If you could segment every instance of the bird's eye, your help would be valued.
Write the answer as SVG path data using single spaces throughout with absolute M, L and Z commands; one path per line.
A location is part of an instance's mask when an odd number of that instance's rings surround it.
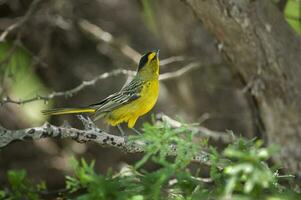
M 156 56 L 155 56 L 150 60 L 153 61 L 156 59 Z
M 152 52 L 148 55 L 148 59 L 151 61 L 152 61 L 156 58 L 156 54 L 153 52 Z

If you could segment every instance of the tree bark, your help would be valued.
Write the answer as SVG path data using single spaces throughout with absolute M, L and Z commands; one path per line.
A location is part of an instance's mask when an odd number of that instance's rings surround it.
M 284 18 L 275 5 L 269 0 L 183 0 L 192 9 L 196 16 L 210 32 L 212 32 L 221 45 L 224 54 L 231 65 L 235 73 L 238 73 L 248 92 L 256 123 L 257 131 L 256 135 L 260 134 L 268 144 L 278 144 L 281 152 L 274 157 L 274 161 L 280 161 L 288 170 L 297 174 L 301 175 L 301 78 L 301 39 L 287 23 Z

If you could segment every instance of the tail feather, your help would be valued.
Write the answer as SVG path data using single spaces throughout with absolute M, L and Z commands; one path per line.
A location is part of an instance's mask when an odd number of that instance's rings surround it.
M 68 114 L 85 113 L 94 113 L 96 110 L 92 108 L 53 108 L 55 109 L 44 110 L 41 112 L 45 115 L 59 115 Z

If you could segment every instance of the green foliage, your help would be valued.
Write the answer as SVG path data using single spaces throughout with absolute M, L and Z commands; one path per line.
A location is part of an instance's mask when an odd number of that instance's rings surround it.
M 0 195 L 1 199 L 13 200 L 26 199 L 33 200 L 37 200 L 41 199 L 39 193 L 39 191 L 43 190 L 46 188 L 45 184 L 41 183 L 36 185 L 27 179 L 27 175 L 25 170 L 11 170 L 7 172 L 8 182 L 11 186 L 9 190 L 0 190 Z
M 73 159 L 72 164 L 74 171 L 74 177 L 68 176 L 66 178 L 66 187 L 71 194 L 83 188 L 87 191 L 75 198 L 80 200 L 97 199 L 117 199 L 115 200 L 124 199 L 128 199 L 132 198 L 134 190 L 135 192 L 139 191 L 132 176 L 128 176 L 114 175 L 111 171 L 105 176 L 99 175 L 95 173 L 94 168 L 94 161 L 89 164 L 83 159 L 79 162 Z M 122 195 L 120 195 L 120 191 L 123 191 Z
M 90 200 L 90 199 L 145 200 L 149 199 L 156 200 L 191 200 L 228 199 L 250 200 L 257 199 L 271 200 L 278 199 L 292 200 L 301 198 L 301 196 L 285 185 L 280 185 L 278 173 L 275 169 L 269 167 L 267 161 L 277 150 L 273 147 L 263 147 L 261 140 L 248 140 L 240 138 L 230 145 L 221 153 L 208 145 L 208 147 L 195 142 L 197 134 L 193 125 L 184 125 L 180 128 L 174 129 L 167 123 L 160 123 L 155 125 L 145 124 L 143 129 L 145 134 L 129 138 L 130 142 L 144 141 L 146 145 L 144 156 L 133 166 L 127 166 L 122 168 L 120 172 L 114 172 L 110 170 L 104 175 L 97 173 L 94 168 L 94 160 L 90 164 L 83 159 L 79 161 L 72 159 L 71 164 L 73 168 L 74 174 L 66 177 L 66 192 L 64 195 L 67 199 Z M 36 195 L 30 199 L 38 199 L 40 189 L 36 186 L 26 180 L 26 174 L 23 170 L 22 172 L 12 172 L 8 173 L 10 186 L 9 189 L 10 193 L 0 191 L 0 195 L 4 195 L 11 199 L 16 199 L 17 195 L 25 194 Z M 210 170 L 209 182 L 204 181 L 204 179 L 200 178 L 198 172 L 192 172 L 190 163 L 197 154 L 205 148 L 210 149 L 210 161 L 211 165 Z M 148 171 L 143 168 L 147 162 L 152 162 L 158 165 L 158 169 L 154 171 Z M 220 161 L 228 160 L 226 167 L 221 170 Z M 204 169 L 200 165 L 200 170 Z M 31 192 L 36 190 L 36 194 Z
M 174 129 L 167 123 L 156 124 L 156 126 L 146 123 L 145 122 L 143 129 L 144 134 L 140 136 L 135 136 L 130 138 L 130 141 L 141 140 L 147 144 L 145 150 L 146 154 L 141 160 L 137 162 L 135 166 L 137 169 L 143 165 L 147 161 L 151 159 L 154 162 L 163 166 L 176 168 L 181 169 L 185 168 L 191 161 L 193 157 L 197 155 L 198 151 L 200 150 L 197 144 L 194 144 L 192 141 L 197 130 L 188 127 L 192 125 L 187 125 L 183 124 L 181 128 Z M 178 154 L 172 162 L 167 160 L 167 155 Z M 170 152 L 171 145 L 175 147 L 174 151 Z
M 288 0 L 286 5 L 285 8 L 284 12 L 286 19 L 288 22 L 300 36 L 301 34 L 301 1 L 299 0 Z
M 0 75 L 7 77 L 10 77 L 15 79 L 19 79 L 24 75 L 31 64 L 31 58 L 26 50 L 21 47 L 12 44 L 7 42 L 0 42 L 0 61 L 1 65 L 0 70 Z
M 224 155 L 232 160 L 234 163 L 224 169 L 224 173 L 227 180 L 225 190 L 225 195 L 227 196 L 231 195 L 235 192 L 246 194 L 250 194 L 255 197 L 257 196 L 260 197 L 265 189 L 277 190 L 277 188 L 273 188 L 277 185 L 277 180 L 276 173 L 271 170 L 265 162 L 272 154 L 274 152 L 274 148 L 265 148 L 261 147 L 263 143 L 259 140 L 255 142 L 253 141 L 247 141 L 243 139 L 239 139 L 232 145 L 225 149 Z
M 33 65 L 33 61 L 31 53 L 26 49 L 16 43 L 4 42 L 0 42 L 0 96 L 9 96 L 15 99 L 26 99 L 30 97 L 35 96 L 39 93 L 41 96 L 44 93 L 48 93 L 46 89 L 38 77 L 35 73 Z M 44 121 L 44 117 L 40 111 L 45 108 L 44 102 L 33 102 L 33 103 L 24 105 L 21 109 L 23 111 L 22 114 L 26 115 L 26 118 L 32 122 L 32 124 L 36 124 L 40 123 Z
M 153 1 L 145 0 L 140 0 L 142 5 L 144 18 L 145 22 L 148 27 L 153 33 L 157 35 L 158 34 L 158 30 L 157 26 L 156 21 L 153 10 L 152 5 L 151 3 L 155 3 Z

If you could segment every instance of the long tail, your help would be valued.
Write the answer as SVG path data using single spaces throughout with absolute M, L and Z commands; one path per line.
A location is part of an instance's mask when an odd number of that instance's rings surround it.
M 45 115 L 59 115 L 68 114 L 85 113 L 94 113 L 96 110 L 92 108 L 56 108 L 54 109 L 44 110 L 41 112 Z

